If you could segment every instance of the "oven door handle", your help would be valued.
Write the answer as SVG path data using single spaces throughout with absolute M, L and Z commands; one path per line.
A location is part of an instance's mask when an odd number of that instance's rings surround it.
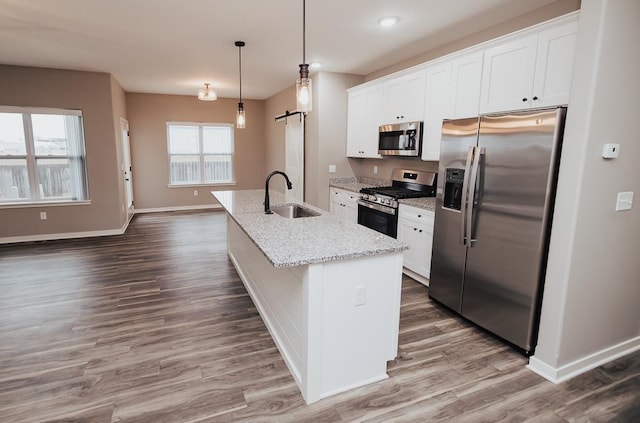
M 367 208 L 375 210 L 391 215 L 396 215 L 396 209 L 391 207 L 370 203 L 361 200 L 357 200 L 357 204 Z

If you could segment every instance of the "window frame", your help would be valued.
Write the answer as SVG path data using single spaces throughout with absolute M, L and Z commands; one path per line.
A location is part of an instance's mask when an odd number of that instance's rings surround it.
M 23 159 L 26 163 L 26 168 L 29 185 L 29 199 L 0 199 L 0 209 L 51 206 L 85 205 L 91 204 L 88 173 L 84 117 L 82 109 L 70 109 L 47 107 L 31 107 L 0 105 L 0 113 L 8 113 L 21 114 L 25 146 L 25 154 L 0 155 L 0 159 Z M 54 115 L 78 117 L 78 134 L 82 137 L 77 147 L 81 152 L 80 156 L 74 157 L 69 151 L 68 143 L 66 155 L 47 155 L 37 154 L 36 147 L 36 141 L 33 128 L 33 115 Z M 83 198 L 57 198 L 49 199 L 41 197 L 39 187 L 38 164 L 38 159 L 57 159 L 65 159 L 70 162 L 79 158 L 81 163 L 81 171 L 75 174 L 80 174 L 81 180 L 72 180 L 72 184 L 82 184 Z
M 168 188 L 200 187 L 217 186 L 231 186 L 236 185 L 235 172 L 236 165 L 235 160 L 235 125 L 228 123 L 204 122 L 181 122 L 172 121 L 166 123 L 166 137 L 168 180 Z M 198 154 L 188 154 L 199 156 L 199 180 L 196 182 L 182 183 L 174 183 L 171 179 L 171 156 L 180 156 L 177 154 L 171 154 L 171 145 L 170 130 L 172 126 L 177 127 L 184 126 L 197 127 L 198 139 Z M 229 181 L 209 182 L 205 181 L 205 156 L 213 154 L 204 153 L 204 140 L 203 131 L 205 127 L 225 128 L 229 129 L 231 148 L 230 159 L 231 157 L 231 177 Z M 228 154 L 219 154 L 225 156 Z

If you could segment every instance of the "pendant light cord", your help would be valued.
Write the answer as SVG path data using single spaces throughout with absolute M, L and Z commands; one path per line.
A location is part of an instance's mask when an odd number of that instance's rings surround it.
M 242 102 L 242 71 L 241 52 L 241 46 L 239 46 L 239 101 Z
M 303 0 L 303 64 L 307 63 L 306 62 L 305 57 L 306 50 L 305 52 L 306 31 L 306 18 L 305 20 L 306 12 L 306 0 Z

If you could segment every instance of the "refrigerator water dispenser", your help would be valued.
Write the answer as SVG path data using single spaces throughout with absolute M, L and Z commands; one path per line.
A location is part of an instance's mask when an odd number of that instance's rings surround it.
M 465 171 L 464 169 L 452 168 L 447 168 L 445 172 L 445 179 L 443 201 L 443 207 L 446 208 L 456 210 L 461 210 L 463 183 Z

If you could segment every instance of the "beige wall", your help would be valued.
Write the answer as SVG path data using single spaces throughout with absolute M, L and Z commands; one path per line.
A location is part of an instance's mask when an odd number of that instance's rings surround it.
M 245 129 L 234 129 L 234 172 L 236 185 L 208 186 L 169 188 L 169 170 L 167 149 L 166 122 L 186 122 L 235 123 L 237 100 L 222 98 L 212 102 L 199 101 L 196 96 L 169 95 L 126 93 L 126 104 L 129 121 L 135 210 L 208 206 L 216 203 L 209 191 L 215 190 L 260 188 L 264 181 L 266 148 L 264 121 L 264 101 L 245 100 L 244 104 L 247 118 Z M 198 190 L 199 196 L 193 196 L 194 190 Z
M 0 65 L 0 104 L 5 105 L 79 109 L 83 111 L 89 190 L 91 205 L 44 206 L 7 208 L 0 209 L 0 238 L 47 238 L 47 235 L 97 231 L 108 231 L 120 229 L 124 224 L 119 193 L 120 185 L 118 169 L 118 155 L 115 139 L 113 95 L 120 96 L 118 87 L 113 87 L 110 74 Z M 42 211 L 47 211 L 47 220 L 41 221 L 38 214 Z M 119 113 L 124 111 L 120 104 L 117 108 Z
M 310 153 L 306 157 L 306 170 L 305 174 L 308 180 L 306 195 L 306 201 L 319 207 L 329 210 L 329 178 L 334 177 L 352 177 L 354 173 L 346 156 L 347 116 L 347 89 L 361 82 L 362 76 L 325 72 L 318 72 L 314 77 L 314 110 L 309 116 L 307 130 L 307 145 Z M 329 165 L 336 165 L 336 173 L 329 173 Z
M 630 40 L 640 40 L 640 3 L 636 0 L 583 0 L 574 71 L 563 149 L 542 312 L 539 342 L 534 358 L 550 368 L 561 371 L 599 360 L 609 360 L 617 354 L 640 346 L 640 262 L 638 258 L 637 236 L 640 232 L 640 209 L 637 198 L 640 191 L 640 173 L 638 165 L 640 146 L 638 141 L 637 118 L 640 114 L 638 76 L 640 72 L 640 49 L 631 47 Z M 631 211 L 615 212 L 616 194 L 623 191 L 635 191 L 635 203 Z M 601 157 L 602 145 L 608 142 L 621 143 L 620 158 L 606 160 Z
M 386 157 L 381 159 L 361 159 L 353 158 L 349 159 L 352 168 L 357 176 L 380 179 L 388 181 L 391 180 L 391 173 L 394 168 L 399 168 L 415 170 L 420 170 L 438 172 L 438 162 L 428 161 L 423 161 L 417 158 L 404 158 Z M 374 173 L 374 167 L 377 167 L 378 173 Z
M 580 0 L 558 0 L 546 6 L 515 18 L 500 23 L 487 29 L 459 39 L 455 41 L 427 51 L 416 56 L 388 67 L 382 68 L 365 76 L 365 80 L 369 81 L 440 57 L 481 43 L 516 31 L 542 22 L 580 9 Z M 457 25 L 445 30 L 447 32 L 457 31 L 461 26 Z
M 313 86 L 313 110 L 305 117 L 305 201 L 328 210 L 329 206 L 328 182 L 330 177 L 347 177 L 355 175 L 346 158 L 347 89 L 363 82 L 362 76 L 323 72 L 312 74 Z M 285 136 L 284 121 L 275 122 L 274 118 L 287 110 L 292 111 L 296 109 L 295 92 L 295 84 L 266 100 L 265 132 L 267 136 L 267 171 L 285 169 Z M 284 183 L 274 181 L 273 189 L 284 190 Z M 336 174 L 329 174 L 328 169 L 329 164 L 336 164 Z

